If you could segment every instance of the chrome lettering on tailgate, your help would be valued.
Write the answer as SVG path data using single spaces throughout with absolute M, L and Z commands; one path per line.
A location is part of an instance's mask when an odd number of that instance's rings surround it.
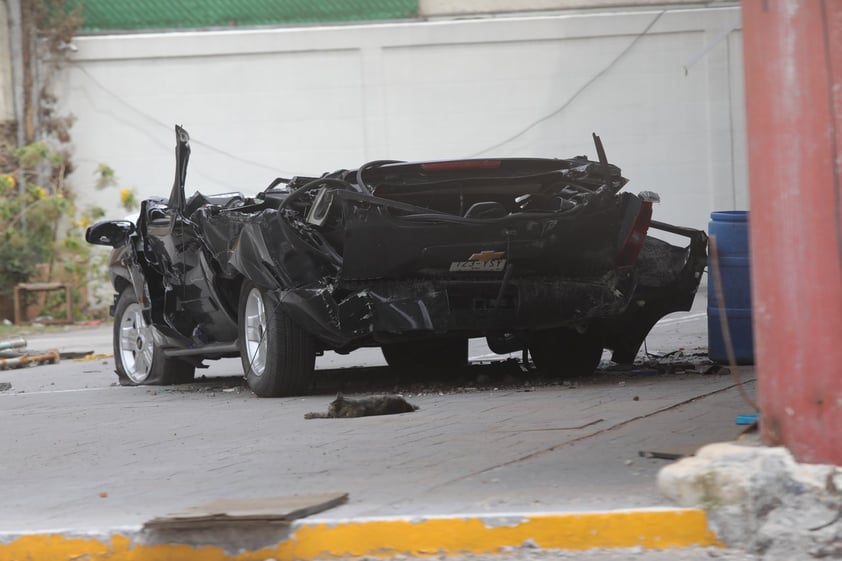
M 452 262 L 450 266 L 450 272 L 492 272 L 504 270 L 506 263 L 505 252 L 499 251 L 484 250 L 478 253 L 472 254 L 467 261 Z
M 474 261 L 452 262 L 450 266 L 450 272 L 487 272 L 502 271 L 505 267 L 506 259 L 494 259 L 496 260 L 480 261 Z

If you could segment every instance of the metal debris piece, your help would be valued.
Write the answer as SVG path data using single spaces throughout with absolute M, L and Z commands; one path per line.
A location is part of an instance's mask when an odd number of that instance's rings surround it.
M 63 359 L 84 360 L 91 360 L 90 356 L 94 355 L 94 351 L 68 351 L 60 353 L 60 358 Z M 109 358 L 113 355 L 106 355 L 107 358 Z
M 0 350 L 16 349 L 21 348 L 25 348 L 27 344 L 26 340 L 21 337 L 16 337 L 14 338 L 0 341 Z
M 719 364 L 712 364 L 703 370 L 702 374 L 730 375 L 731 371 L 728 367 L 723 366 Z
M 674 460 L 680 459 L 688 456 L 685 454 L 669 452 L 653 451 L 639 451 L 639 455 L 640 457 L 657 459 Z
M 60 353 L 56 350 L 50 350 L 42 354 L 26 354 L 16 358 L 6 359 L 0 359 L 0 370 L 4 370 L 12 368 L 21 368 L 29 365 L 50 364 L 57 364 L 60 360 Z

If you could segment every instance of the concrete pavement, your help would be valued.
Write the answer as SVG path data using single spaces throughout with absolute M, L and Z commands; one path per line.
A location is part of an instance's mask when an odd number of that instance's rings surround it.
M 749 412 L 729 376 L 693 373 L 664 374 L 645 369 L 629 372 L 602 372 L 574 384 L 530 378 L 515 367 L 481 364 L 471 367 L 471 377 L 445 394 L 421 385 L 403 395 L 421 408 L 412 414 L 354 419 L 304 420 L 306 411 L 324 411 L 335 388 L 326 381 L 324 393 L 299 398 L 257 399 L 241 385 L 238 361 L 219 361 L 209 371 L 210 381 L 165 388 L 116 388 L 111 359 L 103 359 L 0 372 L 0 381 L 11 381 L 13 389 L 0 395 L 0 447 L 8 452 L 2 461 L 4 508 L 0 510 L 0 561 L 17 559 L 27 552 L 50 551 L 58 558 L 93 552 L 111 559 L 161 558 L 161 537 L 139 530 L 148 519 L 216 498 L 243 498 L 337 491 L 350 493 L 349 503 L 296 523 L 282 534 L 256 535 L 234 548 L 229 537 L 179 536 L 178 541 L 193 545 L 172 558 L 311 559 L 320 557 L 497 551 L 530 541 L 544 548 L 583 549 L 594 547 L 670 547 L 717 543 L 702 511 L 673 508 L 655 489 L 655 475 L 666 461 L 639 457 L 639 451 L 689 452 L 706 443 L 733 439 L 739 432 L 734 416 Z M 668 319 L 649 337 L 649 352 L 704 349 L 705 319 L 698 309 Z M 32 348 L 50 344 L 65 350 L 107 351 L 111 341 L 109 325 L 29 339 Z M 341 360 L 350 358 L 376 372 L 382 360 L 377 351 L 363 351 L 356 358 L 327 355 L 319 360 L 321 379 L 350 378 Z M 471 345 L 477 364 L 485 360 L 482 348 Z M 752 369 L 743 369 L 747 387 L 753 390 Z

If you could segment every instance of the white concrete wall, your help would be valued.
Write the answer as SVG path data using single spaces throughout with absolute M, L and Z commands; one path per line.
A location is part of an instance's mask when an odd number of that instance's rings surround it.
M 77 38 L 75 63 L 67 69 L 57 91 L 65 109 L 78 117 L 73 133 L 78 168 L 71 181 L 101 205 L 117 194 L 93 193 L 93 171 L 99 161 L 114 167 L 122 185 L 136 187 L 142 196 L 168 193 L 173 178 L 173 123 L 184 124 L 194 139 L 188 182 L 191 190 L 257 192 L 279 174 L 311 174 L 357 166 L 370 159 L 418 159 L 497 155 L 567 157 L 583 153 L 595 158 L 590 132 L 601 134 L 610 160 L 622 168 L 632 191 L 655 190 L 663 197 L 655 216 L 661 220 L 705 228 L 711 209 L 747 208 L 739 8 L 639 10 L 427 22 L 86 37 Z

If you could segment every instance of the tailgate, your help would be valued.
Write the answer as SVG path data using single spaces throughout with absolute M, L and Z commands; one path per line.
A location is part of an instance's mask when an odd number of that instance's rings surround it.
M 451 278 L 474 274 L 490 277 L 501 276 L 506 266 L 513 266 L 515 276 L 546 275 L 569 277 L 586 277 L 602 274 L 614 268 L 619 246 L 626 238 L 640 207 L 640 199 L 628 193 L 616 195 L 606 193 L 568 212 L 550 213 L 517 213 L 490 219 L 468 219 L 451 215 L 423 214 L 396 214 L 373 208 L 366 211 L 358 208 L 346 215 L 344 234 L 344 258 L 339 277 L 344 280 L 420 277 Z

